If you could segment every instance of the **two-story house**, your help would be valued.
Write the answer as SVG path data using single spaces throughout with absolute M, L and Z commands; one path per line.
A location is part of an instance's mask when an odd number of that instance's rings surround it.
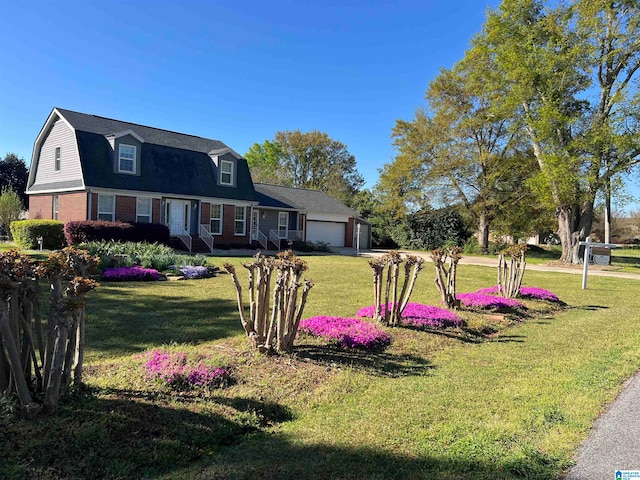
M 213 242 L 238 245 L 256 244 L 265 248 L 279 246 L 282 240 L 304 239 L 312 241 L 328 241 L 334 246 L 354 246 L 355 223 L 360 223 L 366 234 L 360 238 L 364 249 L 370 245 L 369 223 L 358 218 L 357 212 L 346 207 L 322 192 L 258 184 L 261 192 L 256 192 L 246 160 L 221 141 L 203 138 L 54 107 L 35 141 L 27 187 L 30 218 L 56 219 L 66 222 L 74 220 L 119 220 L 131 222 L 161 223 L 169 226 L 171 236 L 180 238 L 190 248 L 192 237 L 201 237 L 211 246 Z

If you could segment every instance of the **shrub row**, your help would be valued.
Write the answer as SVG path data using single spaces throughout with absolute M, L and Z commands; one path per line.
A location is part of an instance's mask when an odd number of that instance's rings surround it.
M 111 240 L 125 242 L 141 242 L 158 243 L 168 245 L 170 236 L 169 228 L 163 224 L 145 223 L 134 223 L 102 221 L 76 221 L 68 222 L 64 227 L 64 232 L 66 240 L 69 245 L 77 245 L 83 243 L 94 241 Z
M 36 249 L 39 247 L 37 238 L 42 237 L 43 242 L 42 247 L 48 250 L 55 250 L 65 246 L 64 225 L 62 222 L 54 220 L 21 220 L 11 222 L 10 227 L 11 233 L 16 245 L 24 249 Z

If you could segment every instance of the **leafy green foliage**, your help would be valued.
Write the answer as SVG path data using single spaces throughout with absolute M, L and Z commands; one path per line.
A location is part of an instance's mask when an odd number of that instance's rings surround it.
M 7 188 L 16 192 L 21 202 L 23 208 L 28 208 L 28 198 L 25 192 L 28 179 L 28 170 L 24 159 L 19 157 L 13 153 L 7 153 L 2 161 L 0 159 L 0 188 L 4 189 Z
M 408 247 L 421 250 L 430 250 L 447 245 L 450 246 L 463 246 L 471 234 L 469 227 L 459 213 L 452 209 L 439 209 L 413 214 L 408 217 L 409 242 Z
M 0 196 L 0 227 L 5 234 L 10 234 L 10 226 L 11 222 L 18 220 L 22 211 L 23 207 L 22 201 L 16 192 L 10 187 L 3 187 Z
M 15 242 L 20 248 L 27 249 L 34 249 L 38 248 L 38 237 L 43 237 L 43 249 L 53 250 L 61 248 L 66 244 L 64 234 L 64 226 L 63 222 L 52 220 L 39 220 L 23 220 L 13 221 L 10 225 L 11 234 Z
M 315 130 L 308 132 L 295 131 L 277 131 L 273 140 L 267 140 L 262 144 L 253 144 L 246 155 L 254 181 L 261 181 L 296 187 L 321 190 L 348 204 L 350 199 L 365 182 L 357 170 L 355 157 L 349 153 L 346 145 L 329 137 L 326 133 Z

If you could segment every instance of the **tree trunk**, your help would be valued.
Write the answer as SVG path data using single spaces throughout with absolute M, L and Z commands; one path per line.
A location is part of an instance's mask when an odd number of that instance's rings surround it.
M 558 233 L 562 247 L 562 255 L 559 262 L 565 263 L 578 264 L 581 260 L 579 252 L 579 243 L 587 238 L 591 231 L 593 216 L 593 200 L 586 200 L 582 205 L 564 206 L 557 208 L 558 228 Z
M 487 253 L 489 244 L 489 233 L 490 225 L 488 220 L 485 214 L 481 213 L 479 217 L 478 224 L 478 241 L 480 249 L 482 253 Z

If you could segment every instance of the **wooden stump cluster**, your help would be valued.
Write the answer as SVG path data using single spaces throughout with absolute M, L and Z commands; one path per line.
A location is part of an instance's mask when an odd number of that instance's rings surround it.
M 511 245 L 506 251 L 500 253 L 498 257 L 498 270 L 497 281 L 499 295 L 509 298 L 515 298 L 519 293 L 526 267 L 526 258 L 527 246 L 523 244 Z M 510 256 L 510 261 L 508 265 L 505 256 Z
M 309 291 L 314 285 L 311 280 L 302 280 L 302 276 L 307 268 L 306 262 L 296 257 L 291 251 L 277 253 L 277 258 L 264 256 L 259 251 L 254 257 L 253 261 L 242 266 L 248 270 L 249 313 L 247 317 L 242 296 L 242 287 L 238 279 L 235 268 L 232 264 L 227 263 L 223 266 L 231 276 L 236 290 L 238 307 L 242 325 L 253 348 L 265 353 L 278 350 L 288 352 L 292 350 Z M 298 292 L 302 286 L 302 293 Z
M 456 287 L 457 265 L 462 256 L 462 249 L 459 247 L 448 248 L 448 247 L 433 249 L 431 257 L 435 267 L 435 285 L 440 293 L 442 302 L 447 308 L 454 309 L 458 309 L 460 305 L 460 301 L 456 298 Z
M 81 383 L 84 351 L 85 294 L 99 285 L 87 277 L 97 264 L 97 259 L 80 250 L 70 247 L 61 252 L 52 253 L 47 261 L 38 263 L 14 250 L 0 254 L 0 339 L 3 347 L 0 353 L 0 397 L 16 396 L 28 415 L 32 417 L 43 409 L 48 413 L 56 411 L 60 397 L 72 382 Z M 41 318 L 39 282 L 40 278 L 48 278 L 50 286 L 50 302 L 48 320 L 45 327 Z
M 374 319 L 388 326 L 396 326 L 400 325 L 402 314 L 408 303 L 416 281 L 424 262 L 422 258 L 411 256 L 403 257 L 398 251 L 391 251 L 383 256 L 369 262 L 373 272 L 374 292 Z M 404 262 L 404 276 L 401 280 L 401 267 Z M 383 301 L 383 285 L 384 287 L 384 304 Z M 385 306 L 383 315 L 381 310 Z

